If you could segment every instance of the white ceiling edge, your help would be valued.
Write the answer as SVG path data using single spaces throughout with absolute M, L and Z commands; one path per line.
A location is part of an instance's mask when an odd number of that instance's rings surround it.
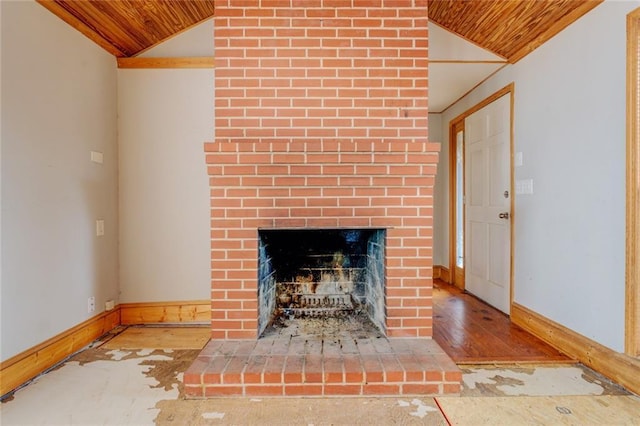
M 148 58 L 159 57 L 210 57 L 214 56 L 214 36 L 213 17 L 193 26 L 173 37 L 138 55 L 138 57 L 144 57 Z
M 435 113 L 439 113 L 451 105 L 472 89 L 478 84 L 502 67 L 505 64 L 497 63 L 429 63 L 429 88 L 428 107 L 430 112 Z
M 429 61 L 501 61 L 506 62 L 505 59 L 486 50 L 447 30 L 432 22 L 428 22 L 429 38 Z

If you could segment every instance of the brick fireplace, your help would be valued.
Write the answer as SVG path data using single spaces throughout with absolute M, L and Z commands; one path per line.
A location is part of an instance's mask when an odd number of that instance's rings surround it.
M 215 141 L 204 144 L 211 191 L 211 255 L 212 341 L 185 375 L 188 395 L 199 397 L 213 395 L 277 395 L 395 393 L 459 393 L 460 372 L 432 340 L 432 280 L 433 188 L 440 145 L 428 142 L 427 104 L 428 41 L 426 0 L 216 0 L 215 37 Z M 377 238 L 383 240 L 383 286 L 377 320 L 387 343 L 369 353 L 335 351 L 329 363 L 327 348 L 315 354 L 305 346 L 299 354 L 290 347 L 275 349 L 280 343 L 265 343 L 258 338 L 269 319 L 259 307 L 270 302 L 259 301 L 260 233 L 279 231 L 380 231 Z M 254 358 L 272 355 L 283 359 L 259 362 Z M 290 376 L 287 365 L 295 365 L 294 374 Z M 341 374 L 327 375 L 333 367 Z M 347 367 L 352 356 L 356 367 Z

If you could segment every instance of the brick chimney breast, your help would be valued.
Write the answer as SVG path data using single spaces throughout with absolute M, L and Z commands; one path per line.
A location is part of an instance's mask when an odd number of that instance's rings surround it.
M 211 190 L 212 338 L 257 339 L 257 258 L 259 229 L 377 228 L 386 230 L 385 279 L 386 332 L 389 337 L 432 337 L 432 262 L 433 188 L 440 145 L 428 142 L 428 49 L 427 0 L 217 0 L 215 22 L 215 141 L 204 145 Z

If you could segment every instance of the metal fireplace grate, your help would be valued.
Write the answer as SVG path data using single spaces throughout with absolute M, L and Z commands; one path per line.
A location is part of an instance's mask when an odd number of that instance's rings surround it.
M 354 304 L 351 295 L 347 294 L 293 294 L 293 300 L 297 301 L 288 307 L 283 309 L 283 314 L 289 318 L 320 317 L 335 317 L 346 316 L 354 312 Z

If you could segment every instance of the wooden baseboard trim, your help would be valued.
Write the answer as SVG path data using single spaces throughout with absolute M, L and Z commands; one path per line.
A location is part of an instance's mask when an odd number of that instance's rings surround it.
M 120 310 L 116 308 L 102 313 L 83 322 L 74 327 L 59 334 L 19 354 L 0 363 L 0 395 L 4 395 L 43 372 L 111 330 L 120 324 Z
M 116 327 L 123 325 L 163 323 L 210 323 L 211 302 L 205 299 L 197 301 L 187 301 L 119 304 L 115 309 L 101 313 L 19 354 L 0 363 L 0 396 L 4 395 L 50 368 Z
M 441 277 L 441 269 L 442 267 L 438 265 L 434 265 L 433 268 L 433 279 L 440 279 Z
M 451 283 L 451 277 L 450 270 L 447 268 L 443 266 L 439 265 L 434 265 L 433 270 L 433 278 L 436 279 L 440 279 L 445 282 L 450 283 Z
M 120 304 L 121 318 L 121 325 L 127 325 L 166 323 L 200 323 L 204 322 L 209 323 L 211 319 L 211 302 L 208 300 L 197 300 L 195 301 L 159 302 L 145 303 L 128 303 Z
M 517 303 L 513 303 L 511 307 L 511 321 L 554 347 L 569 356 L 604 375 L 634 393 L 640 394 L 640 360 L 621 353 L 616 352 L 551 320 Z

